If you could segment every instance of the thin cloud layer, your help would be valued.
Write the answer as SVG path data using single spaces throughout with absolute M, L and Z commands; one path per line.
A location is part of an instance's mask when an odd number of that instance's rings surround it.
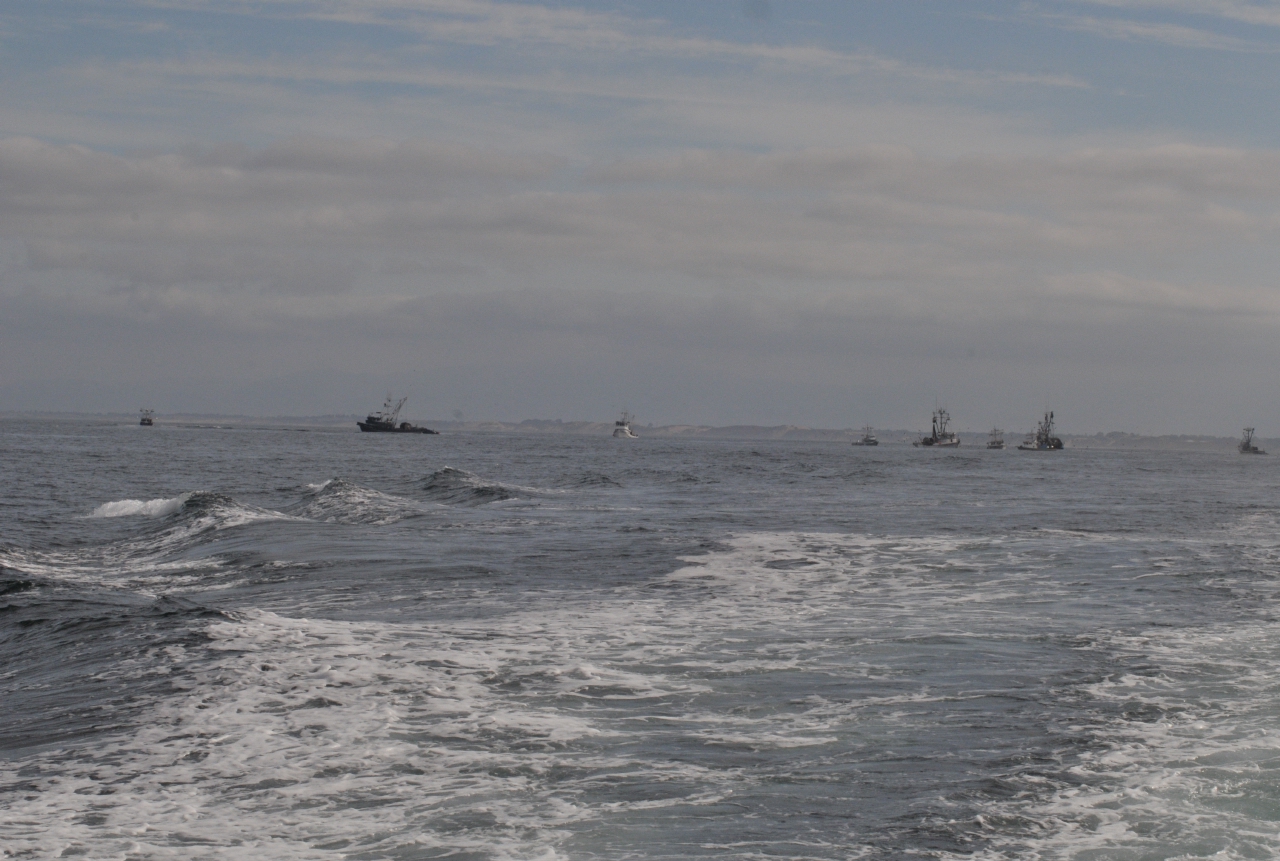
M 1149 23 L 1129 20 L 1101 18 L 1083 15 L 1056 15 L 1048 17 L 1064 28 L 1116 40 L 1159 43 L 1182 48 L 1247 52 L 1266 52 L 1275 49 L 1266 43 L 1213 32 L 1198 28 L 1166 23 Z
M 1280 153 L 1181 146 L 1144 150 L 1088 151 L 1060 157 L 930 159 L 904 149 L 755 155 L 714 151 L 614 163 L 576 173 L 546 155 L 507 154 L 412 142 L 295 139 L 258 150 L 235 146 L 192 155 L 123 156 L 23 139 L 0 140 L 0 228 L 25 248 L 24 264 L 34 273 L 71 272 L 106 291 L 166 292 L 212 288 L 226 295 L 348 294 L 352 303 L 387 302 L 449 288 L 449 276 L 431 276 L 433 267 L 549 271 L 565 260 L 631 273 L 630 277 L 696 279 L 713 285 L 780 278 L 791 291 L 859 295 L 909 308 L 924 297 L 991 316 L 1046 291 L 1069 297 L 1062 270 L 1073 270 L 1087 286 L 1099 271 L 1148 271 L 1159 268 L 1177 289 L 1170 293 L 1128 290 L 1125 304 L 1141 300 L 1155 309 L 1198 307 L 1272 312 L 1274 293 L 1265 283 L 1234 288 L 1231 302 L 1213 281 L 1186 280 L 1175 271 L 1207 256 L 1222 272 L 1244 278 L 1240 262 L 1276 246 L 1280 196 Z M 1198 292 L 1207 297 L 1198 303 L 1159 299 Z M 1102 302 L 1107 294 L 1082 285 L 1080 294 Z M 957 281 L 972 287 L 956 295 Z M 396 268 L 412 278 L 389 277 Z
M 853 3 L 701 4 L 644 14 L 622 4 L 285 0 L 230 4 L 174 0 L 67 13 L 43 6 L 8 12 L 0 29 L 7 86 L 0 94 L 0 355 L 0 408 L 103 409 L 165 391 L 173 409 L 257 411 L 329 412 L 364 409 L 365 389 L 401 385 L 419 401 L 497 418 L 606 415 L 624 401 L 653 420 L 908 425 L 936 397 L 1015 428 L 1020 405 L 1050 397 L 1095 430 L 1173 420 L 1149 393 L 1204 406 L 1182 410 L 1187 429 L 1231 431 L 1263 390 L 1238 388 L 1240 366 L 1274 360 L 1280 211 L 1280 137 L 1264 110 L 1280 42 L 1274 3 L 1119 0 L 885 8 L 878 17 Z
M 1178 13 L 1205 18 L 1216 18 L 1253 25 L 1280 27 L 1280 4 L 1266 0 L 1079 0 L 1082 2 L 1116 9 Z

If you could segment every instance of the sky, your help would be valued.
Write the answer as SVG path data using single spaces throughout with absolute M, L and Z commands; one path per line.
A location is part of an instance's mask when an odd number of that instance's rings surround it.
M 948 407 L 958 430 L 1027 429 L 1049 408 L 1065 433 L 1280 433 L 1280 3 L 1260 0 L 864 0 L 736 0 L 520 3 L 491 0 L 7 0 L 0 20 L 0 409 L 271 415 L 365 414 L 390 391 L 409 395 L 408 418 L 612 420 L 624 406 L 643 424 L 796 424 L 821 427 L 927 428 L 934 405 Z

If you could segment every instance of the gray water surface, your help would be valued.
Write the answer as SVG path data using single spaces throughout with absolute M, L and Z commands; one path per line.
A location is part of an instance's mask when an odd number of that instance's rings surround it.
M 1277 638 L 1277 459 L 1194 453 L 922 451 L 905 447 L 492 435 L 401 436 L 243 428 L 192 428 L 0 421 L 0 703 L 0 846 L 10 857 L 487 859 L 758 858 L 1268 858 L 1280 851 L 1280 642 Z

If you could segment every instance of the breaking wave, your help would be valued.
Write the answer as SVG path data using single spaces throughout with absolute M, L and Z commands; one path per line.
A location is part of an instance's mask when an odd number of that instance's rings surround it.
M 95 507 L 93 518 L 145 516 L 158 521 L 137 536 L 82 548 L 44 551 L 9 547 L 0 548 L 0 566 L 22 573 L 60 581 L 128 588 L 148 593 L 158 587 L 182 588 L 200 584 L 226 564 L 214 553 L 193 554 L 223 531 L 257 522 L 299 519 L 283 513 L 242 503 L 224 494 L 206 491 L 192 491 L 171 499 L 150 501 L 120 500 Z
M 381 525 L 389 524 L 428 513 L 432 508 L 419 502 L 370 489 L 341 478 L 335 478 L 318 485 L 311 485 L 306 500 L 294 511 L 297 515 L 323 522 Z
M 104 503 L 93 510 L 89 517 L 100 518 L 107 518 L 136 516 L 157 517 L 172 514 L 180 510 L 192 494 L 186 493 L 168 499 L 155 499 L 147 501 L 128 499 Z

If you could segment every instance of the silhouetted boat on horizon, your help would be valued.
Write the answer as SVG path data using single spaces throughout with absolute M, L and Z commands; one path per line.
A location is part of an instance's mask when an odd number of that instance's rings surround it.
M 1267 452 L 1259 448 L 1252 443 L 1255 428 L 1250 427 L 1244 429 L 1242 438 L 1238 446 L 1239 452 L 1243 454 L 1258 454 L 1265 455 Z
M 365 421 L 356 421 L 362 432 L 412 433 L 421 434 L 438 434 L 438 432 L 428 428 L 415 426 L 408 422 L 397 422 L 400 411 L 407 400 L 407 396 L 396 401 L 389 393 L 381 410 L 367 416 Z

